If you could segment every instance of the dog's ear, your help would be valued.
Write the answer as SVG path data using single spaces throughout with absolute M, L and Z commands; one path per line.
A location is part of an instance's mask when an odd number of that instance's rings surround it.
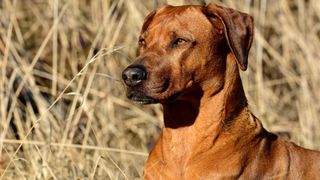
M 253 18 L 249 15 L 245 13 L 240 12 L 233 9 L 222 7 L 214 4 L 210 4 L 205 7 L 204 13 L 210 18 L 218 18 L 222 23 L 224 27 L 224 33 L 227 40 L 228 45 L 231 51 L 234 55 L 241 70 L 246 70 L 248 62 L 248 54 L 252 43 L 253 37 Z

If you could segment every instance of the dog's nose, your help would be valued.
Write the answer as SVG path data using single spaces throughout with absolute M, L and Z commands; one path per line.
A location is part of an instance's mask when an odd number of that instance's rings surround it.
M 139 84 L 144 80 L 145 80 L 147 75 L 146 71 L 143 67 L 137 66 L 135 67 L 129 67 L 124 70 L 122 74 L 122 78 L 127 86 L 135 86 Z

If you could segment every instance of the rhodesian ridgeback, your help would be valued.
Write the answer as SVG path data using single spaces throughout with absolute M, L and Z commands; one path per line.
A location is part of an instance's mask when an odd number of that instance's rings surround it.
M 250 112 L 239 74 L 239 69 L 247 70 L 248 53 L 252 43 L 253 35 L 253 18 L 248 14 L 213 4 L 205 6 L 196 5 L 180 6 L 165 6 L 149 14 L 145 20 L 139 41 L 140 54 L 132 64 L 124 70 L 122 77 L 126 85 L 128 98 L 144 104 L 161 103 L 163 107 L 164 117 L 164 127 L 148 158 L 144 170 L 144 179 L 183 179 L 187 180 L 200 179 L 306 179 L 311 180 L 320 179 L 320 152 L 304 149 L 265 130 L 259 120 Z

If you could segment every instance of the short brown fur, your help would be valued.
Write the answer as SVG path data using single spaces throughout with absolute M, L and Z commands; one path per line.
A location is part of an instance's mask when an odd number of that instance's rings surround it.
M 266 131 L 260 122 L 249 110 L 239 74 L 239 69 L 243 70 L 247 69 L 247 59 L 253 36 L 253 20 L 251 16 L 238 11 L 213 4 L 206 6 L 166 6 L 154 12 L 147 17 L 141 33 L 140 44 L 140 55 L 132 65 L 144 66 L 148 74 L 146 79 L 139 85 L 127 89 L 131 99 L 146 103 L 161 103 L 163 106 L 165 126 L 159 138 L 154 146 L 144 167 L 144 179 L 267 179 L 320 179 L 320 152 L 305 149 Z M 181 36 L 182 40 L 178 40 Z

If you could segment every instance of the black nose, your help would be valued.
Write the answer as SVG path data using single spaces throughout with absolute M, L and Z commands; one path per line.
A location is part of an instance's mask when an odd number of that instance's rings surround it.
M 122 74 L 122 78 L 127 86 L 135 86 L 139 84 L 144 80 L 146 79 L 147 74 L 145 68 L 141 66 L 130 66 L 124 70 Z

